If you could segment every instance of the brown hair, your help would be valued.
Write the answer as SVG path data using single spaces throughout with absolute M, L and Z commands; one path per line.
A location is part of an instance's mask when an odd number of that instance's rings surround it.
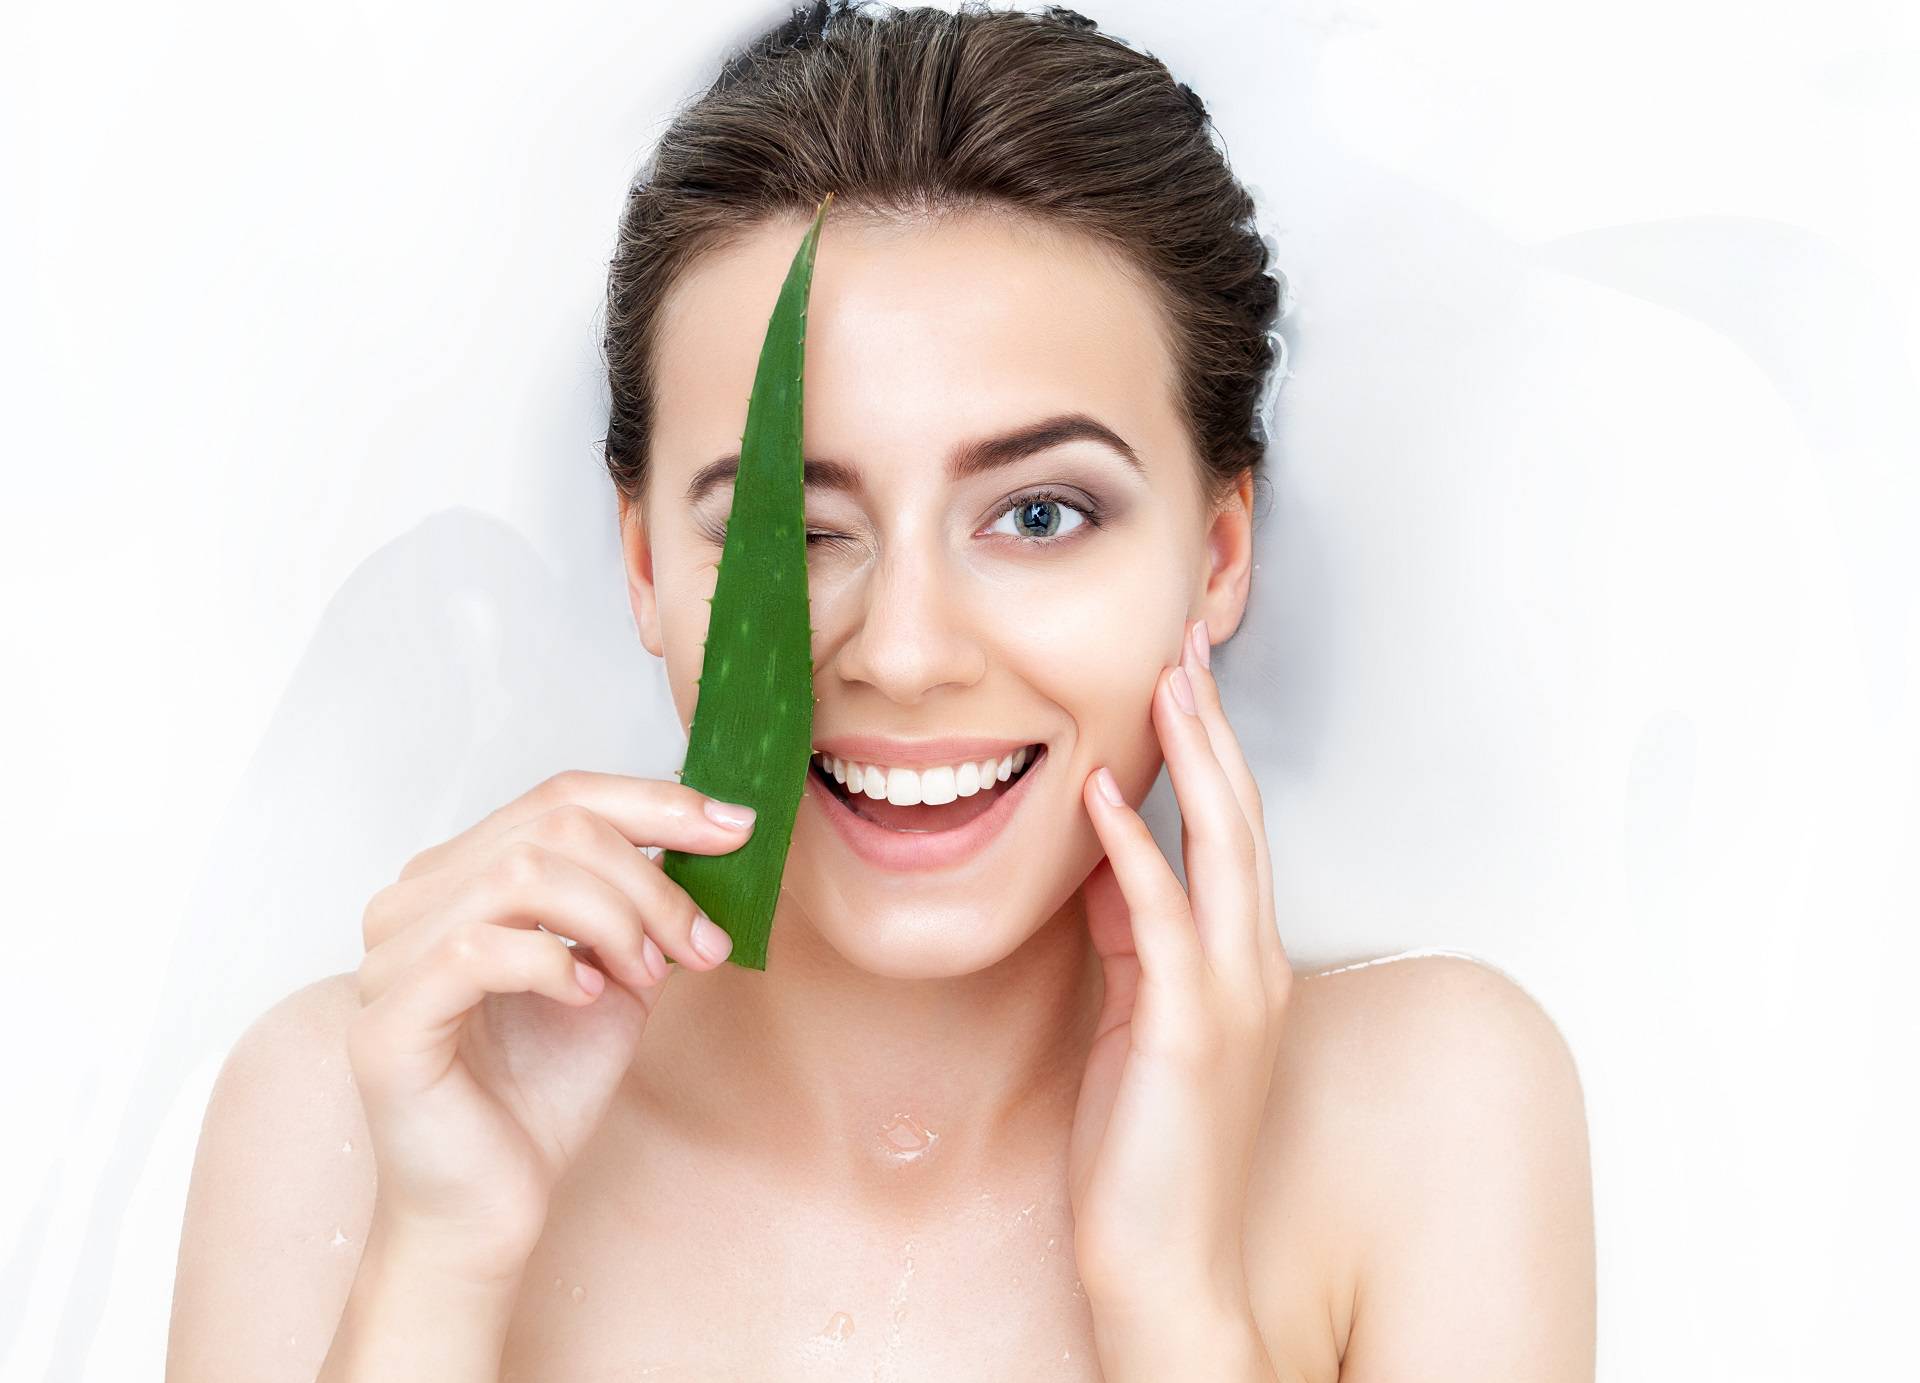
M 612 393 L 604 459 L 617 488 L 631 501 L 645 495 L 655 394 L 653 363 L 662 305 L 691 262 L 772 215 L 811 217 L 830 190 L 833 216 L 906 217 L 990 206 L 1077 230 L 1110 245 L 1157 299 L 1178 371 L 1177 392 L 1207 498 L 1219 504 L 1263 457 L 1267 430 L 1257 408 L 1276 358 L 1275 327 L 1285 280 L 1269 273 L 1269 243 L 1259 233 L 1254 202 L 1215 147 L 1203 103 L 1161 61 L 1099 31 L 1093 21 L 1057 5 L 1034 14 L 967 3 L 956 13 L 923 7 L 865 14 L 857 0 L 815 0 L 731 55 L 709 89 L 676 116 L 628 192 L 609 275 L 604 351 Z

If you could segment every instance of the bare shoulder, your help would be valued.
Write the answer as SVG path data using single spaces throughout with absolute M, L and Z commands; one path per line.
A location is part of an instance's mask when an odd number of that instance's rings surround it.
M 1522 1075 L 1564 1077 L 1579 1092 L 1573 1056 L 1559 1029 L 1542 1005 L 1509 975 L 1485 961 L 1457 953 L 1411 954 L 1297 974 L 1289 1020 L 1306 1024 L 1344 1060 L 1341 1076 L 1368 1075 L 1372 1089 L 1389 1098 L 1362 1101 L 1361 1107 L 1403 1129 L 1408 1097 L 1446 1105 L 1459 1097 L 1488 1093 L 1486 1081 Z
M 362 1107 L 350 1079 L 346 1034 L 359 1005 L 356 975 L 344 972 L 302 986 L 262 1013 L 237 1040 L 217 1075 L 203 1120 L 187 1198 L 174 1285 L 166 1376 L 170 1383 L 220 1378 L 311 1379 L 319 1369 L 350 1288 L 372 1212 L 374 1175 Z
M 1277 1081 L 1314 1111 L 1318 1165 L 1336 1170 L 1325 1182 L 1341 1300 L 1335 1310 L 1342 1383 L 1394 1378 L 1575 1380 L 1593 1378 L 1594 1272 L 1590 1167 L 1583 1093 L 1571 1048 L 1545 1008 L 1514 979 L 1486 962 L 1458 954 L 1424 954 L 1297 974 Z

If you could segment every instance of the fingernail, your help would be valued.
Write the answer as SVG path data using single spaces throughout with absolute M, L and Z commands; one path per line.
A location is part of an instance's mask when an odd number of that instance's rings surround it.
M 1106 767 L 1102 766 L 1096 773 L 1096 786 L 1103 796 L 1114 805 L 1124 805 L 1124 798 L 1114 778 Z
M 1210 638 L 1205 620 L 1201 619 L 1196 623 L 1193 635 L 1193 642 L 1196 656 L 1202 666 L 1210 668 Z
M 598 970 L 579 961 L 574 961 L 574 967 L 578 984 L 589 996 L 598 996 L 605 987 L 605 978 Z
M 704 801 L 703 806 L 706 815 L 714 822 L 735 829 L 745 829 L 751 826 L 757 813 L 753 808 L 741 805 L 720 802 L 709 798 Z
M 643 937 L 643 961 L 656 983 L 666 978 L 668 972 L 665 957 L 652 937 Z
M 696 915 L 692 931 L 692 942 L 696 950 L 710 962 L 717 963 L 725 959 L 732 948 L 731 937 L 717 926 L 702 912 Z
M 1172 692 L 1176 702 L 1182 710 L 1189 714 L 1198 714 L 1190 684 L 1183 669 L 1175 666 L 1170 679 Z

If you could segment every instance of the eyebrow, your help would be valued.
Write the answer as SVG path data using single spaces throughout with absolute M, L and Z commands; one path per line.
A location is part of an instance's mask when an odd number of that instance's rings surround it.
M 964 441 L 948 459 L 946 473 L 951 482 L 963 481 L 1018 462 L 1036 454 L 1071 441 L 1085 440 L 1103 444 L 1144 478 L 1146 468 L 1133 449 L 1122 437 L 1090 415 L 1076 412 L 1051 416 L 998 435 Z M 822 458 L 803 458 L 803 488 L 864 494 L 864 485 L 858 469 L 840 461 Z M 684 494 L 688 505 L 696 504 L 714 489 L 737 476 L 741 456 L 736 451 L 719 457 L 696 472 Z

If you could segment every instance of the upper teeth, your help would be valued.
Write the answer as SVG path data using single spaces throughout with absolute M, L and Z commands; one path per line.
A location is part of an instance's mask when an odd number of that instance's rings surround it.
M 817 751 L 814 758 L 852 793 L 856 791 L 876 800 L 884 799 L 895 805 L 940 804 L 971 795 L 1006 779 L 1026 764 L 1030 746 L 1025 746 L 1004 757 L 922 769 L 858 763 Z

